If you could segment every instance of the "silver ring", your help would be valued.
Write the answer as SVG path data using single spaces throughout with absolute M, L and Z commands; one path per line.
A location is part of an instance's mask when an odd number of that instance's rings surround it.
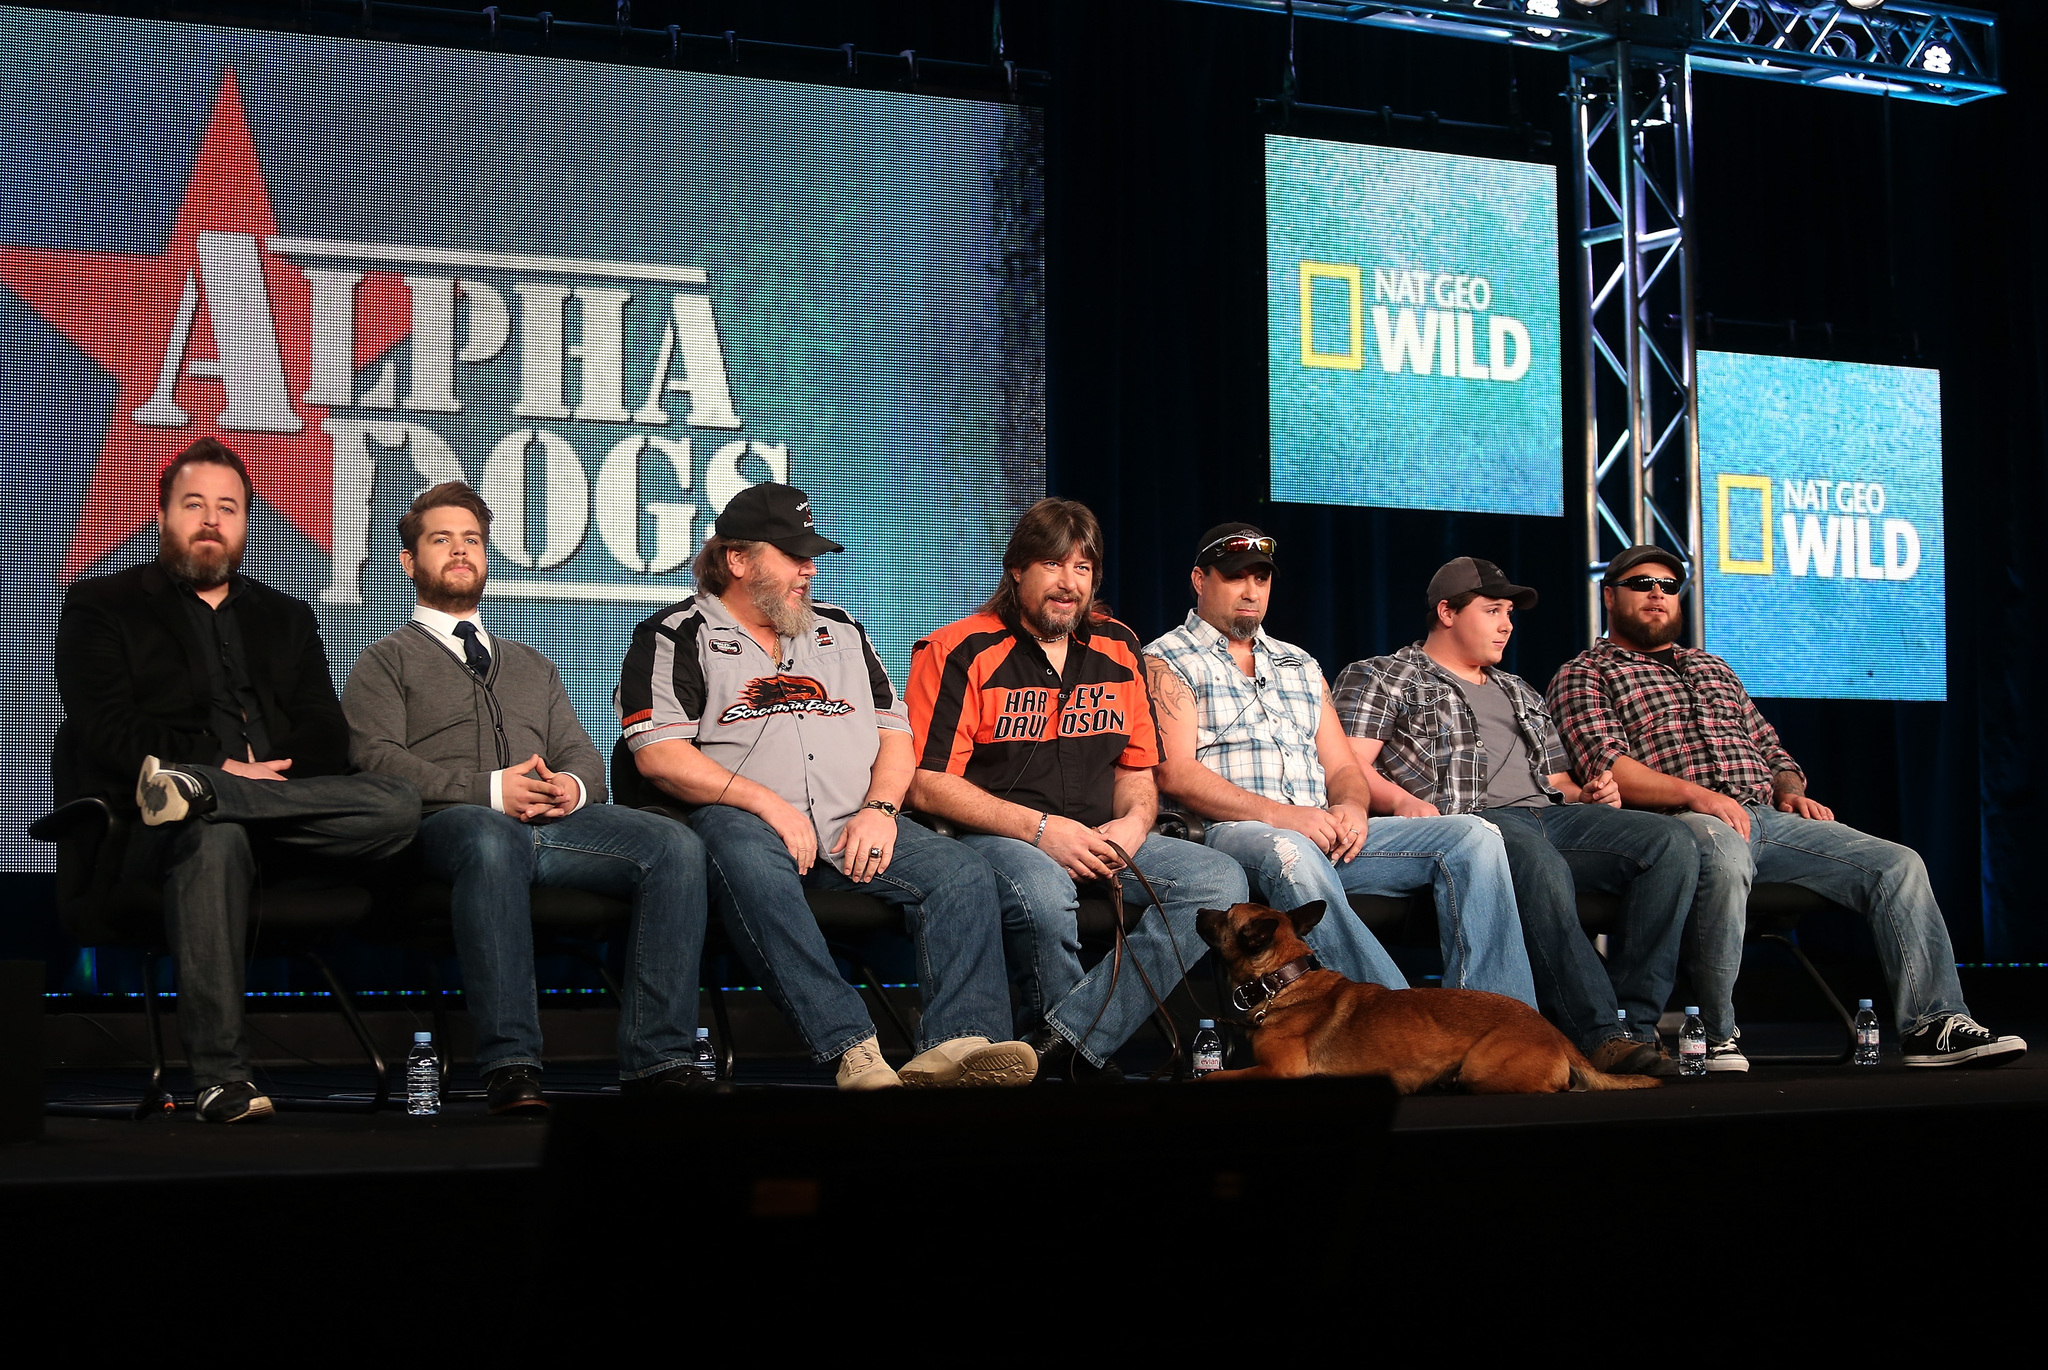
M 869 849 L 868 855 L 872 858 L 878 859 L 882 857 L 884 851 L 878 846 L 874 846 Z
M 1353 827 L 1348 830 L 1350 835 L 1357 835 L 1360 831 L 1357 827 Z

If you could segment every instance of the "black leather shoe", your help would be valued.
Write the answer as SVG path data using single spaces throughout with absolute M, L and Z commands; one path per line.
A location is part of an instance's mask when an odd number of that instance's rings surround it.
M 498 1068 L 489 1072 L 484 1079 L 487 1106 L 491 1114 L 516 1113 L 538 1115 L 548 1111 L 548 1105 L 543 1095 L 538 1072 L 533 1067 L 515 1064 Z
M 1095 1067 L 1063 1037 L 1047 1028 L 1042 1028 L 1026 1040 L 1039 1057 L 1039 1067 L 1033 1083 L 1040 1084 L 1057 1080 L 1066 1080 L 1079 1085 L 1122 1084 L 1125 1077 L 1113 1059 L 1101 1067 Z
M 703 1075 L 691 1064 L 682 1064 L 650 1076 L 622 1081 L 621 1090 L 622 1096 L 629 1099 L 667 1099 L 713 1094 L 717 1089 L 715 1082 Z

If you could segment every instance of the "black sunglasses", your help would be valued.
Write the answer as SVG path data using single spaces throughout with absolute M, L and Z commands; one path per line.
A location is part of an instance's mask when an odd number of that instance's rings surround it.
M 1684 582 L 1677 578 L 1667 578 L 1639 575 L 1613 582 L 1618 587 L 1641 593 L 1647 593 L 1654 588 L 1660 590 L 1667 595 L 1677 595 Z

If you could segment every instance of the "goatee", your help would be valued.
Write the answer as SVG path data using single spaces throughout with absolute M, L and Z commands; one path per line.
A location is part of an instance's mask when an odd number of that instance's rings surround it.
M 1249 642 L 1255 639 L 1263 621 L 1263 615 L 1233 615 L 1224 630 L 1226 636 L 1237 642 Z
M 1080 601 L 1060 606 L 1048 599 L 1036 610 L 1021 610 L 1021 617 L 1027 629 L 1036 637 L 1043 639 L 1054 639 L 1070 633 L 1080 620 L 1082 609 Z

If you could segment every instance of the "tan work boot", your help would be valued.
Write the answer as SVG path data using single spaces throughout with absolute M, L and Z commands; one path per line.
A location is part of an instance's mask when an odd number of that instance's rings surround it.
M 879 1050 L 877 1037 L 871 1036 L 843 1053 L 837 1065 L 836 1084 L 841 1091 L 859 1091 L 898 1087 L 903 1083 L 896 1071 L 887 1064 Z
M 1036 1054 L 1028 1044 L 1015 1041 L 992 1043 L 984 1037 L 966 1037 L 944 1042 L 922 1053 L 906 1065 L 900 1077 L 906 1087 L 999 1087 L 1028 1085 L 1034 1080 L 1038 1063 Z

